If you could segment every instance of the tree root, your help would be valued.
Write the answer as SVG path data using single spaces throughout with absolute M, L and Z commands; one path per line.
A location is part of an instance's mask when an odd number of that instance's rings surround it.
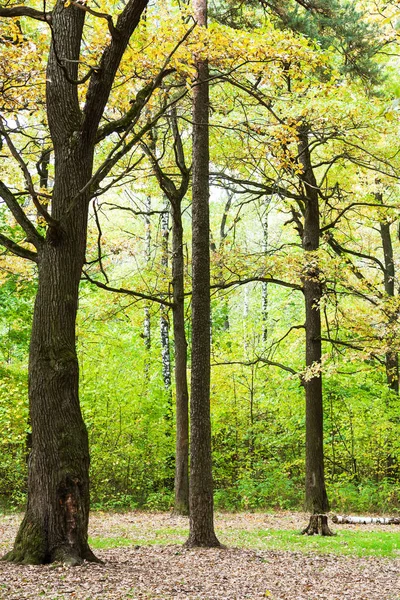
M 332 536 L 336 535 L 330 530 L 328 524 L 328 516 L 324 514 L 315 514 L 310 516 L 309 524 L 301 533 L 309 536 L 313 535 Z
M 220 543 L 216 536 L 212 536 L 205 538 L 200 539 L 194 535 L 190 535 L 188 539 L 183 546 L 185 548 L 215 548 L 226 549 L 226 546 Z

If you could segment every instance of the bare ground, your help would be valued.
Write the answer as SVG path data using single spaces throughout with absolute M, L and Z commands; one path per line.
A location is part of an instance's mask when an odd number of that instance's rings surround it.
M 103 565 L 86 564 L 73 568 L 56 565 L 35 567 L 12 565 L 0 561 L 0 600 L 48 599 L 111 600 L 133 599 L 194 600 L 236 600 L 269 598 L 273 600 L 400 600 L 400 559 L 360 558 L 327 554 L 305 554 L 297 552 L 252 550 L 239 548 L 187 550 L 180 546 L 138 545 L 139 546 L 96 551 L 97 556 L 104 561 Z M 155 543 L 162 530 L 168 528 L 177 530 L 187 527 L 186 519 L 165 514 L 133 513 L 118 515 L 94 513 L 91 519 L 90 536 L 95 537 L 141 538 L 142 543 Z M 217 515 L 216 526 L 222 537 L 232 529 L 258 530 L 263 529 L 301 529 L 307 522 L 306 514 L 278 513 L 273 515 L 242 513 L 237 515 Z M 20 518 L 16 516 L 0 517 L 0 554 L 11 546 Z M 381 526 L 365 525 L 362 529 L 400 531 L 397 526 Z M 347 527 L 334 525 L 336 530 Z

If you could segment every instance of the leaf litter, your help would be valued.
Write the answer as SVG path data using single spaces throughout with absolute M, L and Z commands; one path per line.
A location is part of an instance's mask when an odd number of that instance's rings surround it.
M 81 566 L 72 568 L 60 565 L 24 566 L 0 562 L 0 600 L 48 599 L 53 600 L 120 600 L 124 599 L 201 600 L 238 600 L 267 598 L 274 600 L 400 600 L 400 558 L 392 559 L 371 557 L 363 558 L 342 555 L 247 549 L 232 547 L 225 549 L 186 549 L 179 545 L 157 545 L 157 532 L 174 531 L 174 539 L 181 536 L 184 541 L 188 524 L 187 519 L 163 513 L 106 513 L 92 513 L 90 532 L 92 538 L 119 538 L 134 539 L 140 534 L 140 545 L 95 551 L 104 564 L 85 563 Z M 296 513 L 242 513 L 216 515 L 216 528 L 222 539 L 231 530 L 259 531 L 263 529 L 300 530 L 307 521 L 307 515 Z M 0 516 L 0 553 L 5 552 L 11 545 L 19 524 L 20 516 Z M 367 525 L 369 531 L 398 531 L 395 526 Z

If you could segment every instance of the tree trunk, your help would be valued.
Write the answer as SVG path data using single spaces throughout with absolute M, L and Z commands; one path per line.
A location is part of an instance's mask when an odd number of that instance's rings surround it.
M 77 564 L 83 559 L 94 560 L 87 542 L 87 530 L 89 514 L 89 454 L 87 433 L 80 410 L 78 391 L 78 362 L 76 352 L 75 326 L 78 303 L 78 289 L 85 256 L 88 199 L 84 199 L 63 224 L 62 231 L 50 231 L 39 255 L 38 292 L 36 297 L 30 348 L 29 381 L 30 417 L 32 428 L 32 450 L 29 458 L 28 501 L 26 514 L 16 539 L 14 549 L 6 558 L 12 561 L 33 564 L 56 561 Z M 57 155 L 56 172 L 56 184 L 53 197 L 54 215 L 57 219 L 57 209 L 82 188 L 91 175 L 92 149 L 80 149 L 73 153 L 67 147 L 64 153 L 60 150 Z
M 320 236 L 318 190 L 311 162 L 308 140 L 307 128 L 300 130 L 299 141 L 299 161 L 303 170 L 301 176 L 304 185 L 305 199 L 304 227 L 302 244 L 306 254 L 305 265 L 303 271 L 303 289 L 304 293 L 306 318 L 305 322 L 306 336 L 306 366 L 307 372 L 303 379 L 306 399 L 306 480 L 305 503 L 306 509 L 315 513 L 323 513 L 329 511 L 329 505 L 326 491 L 324 473 L 323 430 L 323 405 L 321 363 L 322 350 L 321 345 L 321 325 L 320 306 L 323 290 L 318 263 L 318 258 L 315 252 L 319 247 L 319 234 Z
M 164 384 L 168 397 L 169 405 L 167 418 L 172 419 L 171 392 L 171 367 L 170 350 L 169 329 L 168 310 L 165 305 L 161 305 L 160 324 L 161 349 L 162 353 L 162 371 Z M 169 232 L 169 217 L 168 204 L 161 216 L 162 242 L 162 253 L 161 264 L 164 275 L 166 274 L 168 269 L 168 254 Z
M 173 287 L 173 321 L 175 356 L 176 415 L 176 445 L 175 468 L 175 493 L 174 510 L 175 514 L 189 515 L 189 466 L 188 462 L 189 450 L 189 398 L 187 376 L 187 343 L 185 331 L 184 294 L 184 264 L 183 241 L 183 231 L 181 209 L 181 201 L 172 204 L 172 218 L 173 244 L 172 265 Z
M 384 285 L 386 294 L 390 297 L 395 297 L 395 269 L 393 248 L 389 222 L 380 222 L 380 230 L 384 259 L 385 272 L 384 273 Z M 394 350 L 388 350 L 385 355 L 385 364 L 387 385 L 395 394 L 399 395 L 399 364 L 398 353 Z M 393 478 L 398 478 L 398 462 L 396 458 L 396 452 L 391 448 L 392 444 L 388 442 L 387 447 L 388 454 L 386 458 L 386 476 Z M 398 317 L 397 310 L 390 314 L 389 327 L 395 323 Z M 394 342 L 393 335 L 389 330 L 389 338 L 387 341 L 389 348 Z M 382 197 L 378 194 L 378 199 L 382 202 Z M 390 400 L 388 400 L 388 409 L 390 404 Z M 391 418 L 392 422 L 396 419 Z
M 89 85 L 84 111 L 80 107 L 77 79 L 85 12 L 78 7 L 65 5 L 64 0 L 57 0 L 51 15 L 52 40 L 46 75 L 47 113 L 55 160 L 55 171 L 51 216 L 46 215 L 48 226 L 46 239 L 37 238 L 38 288 L 34 311 L 29 360 L 29 394 L 32 447 L 28 462 L 28 500 L 26 513 L 17 535 L 13 550 L 6 555 L 6 560 L 28 564 L 60 561 L 74 566 L 85 560 L 96 560 L 88 545 L 89 493 L 89 459 L 88 438 L 79 403 L 79 378 L 75 331 L 79 284 L 85 257 L 88 212 L 91 190 L 87 183 L 91 180 L 96 133 L 122 55 L 146 5 L 146 0 L 128 0 L 119 20 L 118 40 L 113 39 L 103 54 L 100 68 L 93 72 Z
M 310 520 L 308 525 L 302 532 L 303 535 L 312 535 L 333 536 L 334 534 L 330 529 L 328 523 L 328 518 L 326 514 L 314 514 L 310 516 Z
M 265 345 L 268 341 L 268 283 L 263 281 L 262 286 L 262 315 L 263 337 L 263 341 Z M 262 223 L 263 229 L 263 253 L 267 256 L 269 244 L 269 212 L 270 200 L 268 200 L 266 204 L 265 212 Z
M 149 352 L 151 348 L 151 327 L 150 304 L 145 306 L 144 311 L 143 336 L 145 348 L 147 352 L 145 360 L 144 371 L 146 381 L 149 379 L 150 359 Z M 151 260 L 151 220 L 150 216 L 151 210 L 151 196 L 146 196 L 145 215 L 145 255 L 146 265 L 148 268 Z
M 193 177 L 192 200 L 192 355 L 191 400 L 190 416 L 191 420 L 190 465 L 190 532 L 186 545 L 190 547 L 197 546 L 221 546 L 214 532 L 213 511 L 213 495 L 210 406 L 210 248 L 209 215 L 209 89 L 208 81 L 209 75 L 207 62 L 197 61 L 198 78 L 193 91 Z M 194 17 L 200 26 L 207 26 L 207 0 L 193 0 Z
M 380 222 L 380 231 L 384 256 L 385 271 L 384 276 L 384 281 L 385 291 L 388 296 L 393 297 L 395 296 L 395 268 L 394 263 L 393 248 L 390 230 L 390 224 L 387 222 Z M 392 389 L 397 395 L 399 392 L 399 368 L 398 353 L 394 351 L 388 351 L 386 354 L 385 359 L 387 382 L 389 388 Z M 391 322 L 395 321 L 398 315 L 394 314 Z M 388 342 L 393 342 L 389 338 Z

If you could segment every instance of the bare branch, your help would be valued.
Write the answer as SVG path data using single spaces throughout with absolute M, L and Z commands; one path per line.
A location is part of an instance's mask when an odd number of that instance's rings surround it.
M 40 216 L 44 218 L 47 224 L 53 226 L 58 226 L 57 220 L 53 219 L 44 206 L 40 202 L 37 194 L 28 168 L 25 162 L 13 143 L 10 137 L 4 128 L 0 127 L 0 133 L 5 139 L 12 155 L 20 166 L 27 186 L 27 189 Z
M 18 256 L 32 261 L 36 263 L 38 258 L 36 253 L 31 251 L 21 246 L 12 240 L 0 233 L 0 244 L 6 248 L 14 254 Z
M 227 289 L 234 286 L 238 286 L 253 282 L 258 282 L 269 283 L 279 285 L 300 291 L 304 291 L 301 285 L 277 279 L 273 277 L 268 277 L 257 276 L 244 279 L 240 279 L 224 283 L 210 285 L 211 289 Z
M 13 18 L 17 17 L 26 16 L 40 21 L 49 22 L 51 18 L 51 13 L 40 11 L 30 7 L 21 5 L 21 6 L 4 7 L 0 7 L 0 17 L 8 17 Z
M 212 363 L 211 367 L 218 366 L 236 365 L 249 366 L 253 366 L 258 364 L 263 363 L 267 365 L 274 366 L 286 371 L 294 375 L 299 375 L 295 370 L 281 363 L 276 361 L 272 361 L 263 357 L 258 357 L 252 361 L 238 361 L 216 362 Z
M 111 286 L 102 283 L 90 277 L 87 272 L 83 270 L 83 274 L 86 280 L 95 285 L 101 289 L 112 292 L 135 297 L 139 299 L 146 300 L 158 303 L 164 306 L 168 306 L 169 308 L 173 308 L 173 303 L 165 300 L 165 298 L 161 298 L 159 297 L 130 290 L 123 288 L 115 288 Z
M 4 201 L 17 222 L 23 229 L 27 236 L 27 240 L 38 248 L 44 240 L 27 216 L 19 204 L 11 190 L 0 180 L 0 196 Z
M 119 33 L 118 29 L 114 25 L 111 15 L 94 10 L 82 3 L 71 0 L 71 4 L 80 9 L 94 16 L 107 20 L 109 30 L 112 37 L 118 39 Z

